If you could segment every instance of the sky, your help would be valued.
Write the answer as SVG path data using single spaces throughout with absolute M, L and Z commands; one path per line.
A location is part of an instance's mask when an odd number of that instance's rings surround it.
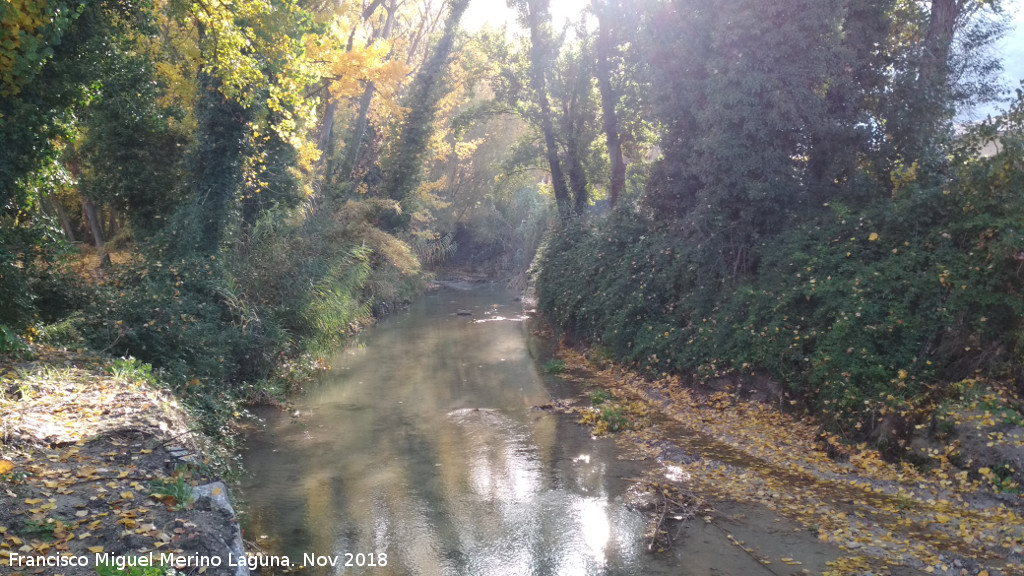
M 1008 0 L 1003 3 L 1012 19 L 1011 30 L 995 49 L 1003 55 L 1004 73 L 1004 82 L 1011 95 L 1014 89 L 1020 86 L 1020 82 L 1024 77 L 1024 0 Z M 473 0 L 463 18 L 463 27 L 474 31 L 488 24 L 498 28 L 506 22 L 511 29 L 516 29 L 515 12 L 508 8 L 505 0 Z M 573 18 L 588 4 L 590 0 L 551 0 L 551 10 L 554 22 L 560 23 L 569 18 Z M 972 118 L 983 119 L 985 115 L 998 113 L 1006 109 L 1007 104 L 996 104 L 977 109 L 965 115 Z
M 476 30 L 489 23 L 496 28 L 507 22 L 510 28 L 516 28 L 515 12 L 507 7 L 506 0 L 472 0 L 463 18 L 462 24 L 466 29 Z M 583 7 L 589 4 L 589 0 L 551 0 L 551 10 L 554 23 L 561 23 L 567 18 L 573 17 L 578 14 Z
M 1011 91 L 1020 86 L 1020 81 L 1024 79 L 1024 0 L 1014 0 L 1006 4 L 1013 19 L 1012 28 L 996 49 L 1003 54 L 1004 78 L 1007 88 Z M 1007 107 L 1003 105 L 996 111 Z M 989 112 L 985 111 L 982 115 Z

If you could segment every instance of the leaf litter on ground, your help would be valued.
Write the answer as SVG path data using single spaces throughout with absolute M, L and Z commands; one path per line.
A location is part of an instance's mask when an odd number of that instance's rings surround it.
M 212 479 L 199 454 L 210 447 L 189 430 L 187 414 L 170 394 L 143 380 L 116 374 L 103 358 L 36 345 L 31 359 L 4 358 L 0 364 L 0 501 L 0 564 L 4 573 L 13 576 L 33 574 L 93 575 L 95 555 L 219 554 L 211 545 L 233 530 L 236 519 L 206 504 L 189 501 L 190 488 Z M 11 555 L 85 555 L 91 559 L 88 567 L 40 568 L 12 565 Z M 181 463 L 166 447 L 173 442 L 194 455 L 190 463 Z
M 581 352 L 561 345 L 556 354 L 566 365 L 565 377 L 584 385 L 590 394 L 595 389 L 610 393 L 611 398 L 601 402 L 628 416 L 629 424 L 622 426 L 621 440 L 657 459 L 681 481 L 674 486 L 690 495 L 689 510 L 712 510 L 716 501 L 739 501 L 761 505 L 813 532 L 819 541 L 838 547 L 843 556 L 831 563 L 826 574 L 883 574 L 912 572 L 957 575 L 1024 574 L 1024 518 L 1019 497 L 995 493 L 982 468 L 980 474 L 958 469 L 951 462 L 956 445 L 929 452 L 934 465 L 926 471 L 904 462 L 887 462 L 878 451 L 864 445 L 840 446 L 843 458 L 829 457 L 827 446 L 838 446 L 834 437 L 823 443 L 819 424 L 784 412 L 768 404 L 739 399 L 726 391 L 699 395 L 672 376 L 652 381 L 620 367 L 593 364 Z M 592 426 L 596 435 L 611 432 L 599 406 L 584 401 L 561 404 L 560 409 L 581 414 L 580 423 Z M 800 567 L 797 552 L 774 560 L 787 567 Z M 731 541 L 752 555 L 757 551 Z M 715 522 L 714 514 L 705 514 L 704 521 Z M 769 565 L 771 558 L 754 556 Z

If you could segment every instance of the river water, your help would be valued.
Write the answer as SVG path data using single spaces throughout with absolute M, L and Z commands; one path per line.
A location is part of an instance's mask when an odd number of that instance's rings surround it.
M 623 460 L 612 439 L 594 439 L 569 416 L 531 409 L 567 392 L 556 380 L 546 383 L 530 353 L 521 307 L 509 292 L 491 287 L 465 289 L 444 288 L 427 294 L 408 309 L 366 332 L 361 345 L 339 352 L 322 384 L 297 401 L 294 414 L 266 413 L 266 427 L 248 438 L 242 490 L 249 514 L 246 537 L 300 565 L 307 554 L 339 557 L 341 566 L 306 568 L 306 574 L 454 575 L 757 574 L 763 569 L 714 532 L 704 532 L 699 521 L 687 532 L 688 545 L 663 556 L 646 552 L 644 516 L 625 505 L 626 479 L 640 474 L 641 463 Z M 459 309 L 473 311 L 473 318 L 454 314 Z

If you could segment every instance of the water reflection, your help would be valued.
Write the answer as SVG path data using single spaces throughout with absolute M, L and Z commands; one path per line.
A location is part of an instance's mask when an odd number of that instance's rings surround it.
M 372 574 L 419 575 L 648 574 L 652 566 L 643 567 L 643 519 L 621 505 L 622 477 L 634 474 L 615 458 L 611 441 L 594 441 L 568 418 L 529 410 L 549 400 L 526 349 L 522 323 L 506 310 L 477 323 L 453 314 L 456 309 L 497 310 L 492 303 L 511 296 L 495 290 L 458 292 L 446 290 L 431 295 L 407 313 L 372 330 L 362 349 L 347 351 L 333 361 L 337 368 L 326 384 L 301 402 L 297 419 L 270 415 L 266 431 L 250 438 L 247 465 L 250 474 L 243 487 L 251 509 L 250 533 L 265 534 L 272 549 L 301 563 L 304 554 L 387 554 L 387 566 L 373 568 Z M 307 568 L 309 574 L 342 574 L 345 567 Z

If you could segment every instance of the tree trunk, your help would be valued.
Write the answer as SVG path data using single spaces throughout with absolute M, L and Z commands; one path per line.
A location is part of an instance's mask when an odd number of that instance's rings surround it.
M 545 73 L 546 69 L 547 36 L 542 29 L 546 19 L 547 0 L 526 0 L 526 13 L 531 39 L 530 57 L 531 61 L 531 81 L 540 110 L 542 127 L 546 149 L 546 156 L 551 174 L 553 189 L 559 214 L 564 222 L 571 216 L 572 207 L 569 191 L 560 164 L 546 87 Z
M 200 93 L 196 106 L 197 127 L 196 132 L 196 146 L 191 158 L 191 170 L 193 175 L 195 200 L 198 205 L 195 214 L 199 230 L 195 236 L 187 239 L 178 247 L 187 252 L 196 251 L 207 254 L 216 253 L 227 229 L 232 203 L 242 181 L 242 163 L 246 124 L 246 111 L 236 102 L 227 99 L 220 91 L 220 80 L 205 72 L 199 74 Z
M 107 231 L 106 238 L 114 238 L 120 230 L 120 216 L 117 210 L 114 206 L 108 206 L 107 225 Z
M 950 112 L 949 103 L 949 63 L 953 39 L 959 22 L 966 6 L 966 0 L 932 0 L 928 25 L 924 41 L 924 49 L 918 69 L 917 90 L 911 121 L 916 127 L 911 132 L 912 136 L 907 143 L 905 156 L 916 159 L 925 156 L 931 142 Z
M 329 86 L 325 90 L 327 101 L 318 140 L 318 149 L 321 154 L 316 166 L 316 171 L 321 174 L 321 180 L 326 180 L 326 169 L 334 122 L 338 103 L 337 99 L 333 98 L 330 93 Z
M 52 206 L 60 222 L 61 226 L 66 238 L 70 242 L 75 242 L 76 240 L 69 218 L 65 209 L 59 198 L 51 194 L 46 194 L 46 199 Z
M 83 196 L 81 199 L 86 216 L 87 222 L 93 236 L 100 268 L 106 268 L 110 263 L 109 257 L 104 250 L 104 240 L 101 226 L 95 206 L 92 201 Z
M 922 68 L 921 80 L 927 88 L 943 87 L 947 81 L 949 59 L 952 42 L 958 21 L 965 5 L 965 0 L 932 0 L 929 20 L 925 41 L 925 53 Z
M 401 202 L 409 201 L 419 184 L 422 170 L 422 156 L 427 147 L 443 86 L 443 80 L 458 31 L 459 22 L 470 0 L 452 0 L 442 36 L 412 82 L 408 99 L 410 110 L 403 124 L 396 151 L 389 161 L 384 181 L 384 194 L 391 199 Z
M 342 169 L 342 177 L 350 178 L 352 172 L 359 163 L 360 156 L 368 127 L 368 112 L 375 90 L 375 83 L 371 81 L 366 84 L 359 102 L 359 110 Z M 382 29 L 375 34 L 372 42 L 379 39 L 386 40 L 390 38 L 395 24 L 397 11 L 399 6 L 397 0 L 392 0 L 387 7 L 387 18 Z M 353 182 L 353 191 L 357 183 Z
M 375 83 L 371 81 L 367 83 L 359 102 L 359 110 L 354 129 L 343 169 L 343 175 L 349 177 L 358 164 L 363 145 L 368 127 L 368 112 L 375 90 Z
M 602 126 L 605 133 L 611 172 L 609 195 L 610 206 L 614 209 L 625 186 L 625 166 L 618 129 L 618 123 L 615 107 L 617 99 L 611 84 L 612 67 L 609 58 L 614 42 L 610 28 L 609 6 L 607 1 L 593 0 L 592 5 L 598 20 L 598 37 L 596 41 L 596 53 L 597 59 L 596 74 L 602 108 Z
M 588 188 L 586 173 L 582 163 L 579 140 L 584 128 L 583 117 L 579 110 L 581 85 L 585 80 L 589 87 L 589 78 L 582 67 L 577 72 L 577 80 L 567 102 L 563 104 L 563 132 L 565 136 L 566 160 L 568 164 L 568 180 L 572 204 L 572 211 L 577 216 L 582 216 L 588 202 Z

